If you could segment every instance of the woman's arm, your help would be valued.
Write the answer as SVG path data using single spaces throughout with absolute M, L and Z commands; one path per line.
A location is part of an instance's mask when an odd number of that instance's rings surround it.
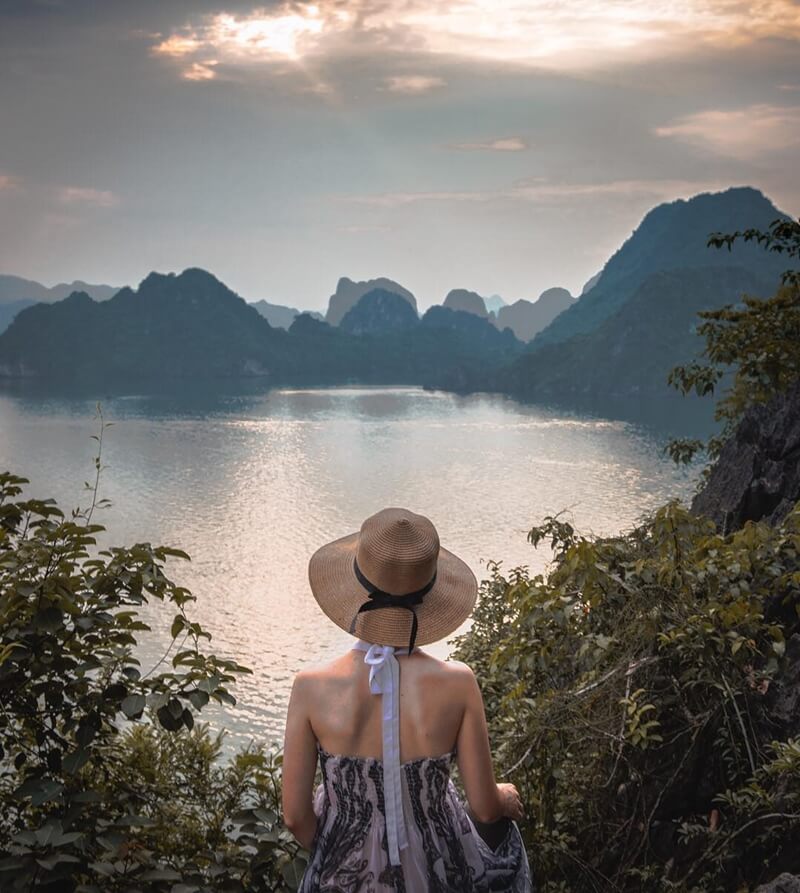
M 471 811 L 477 820 L 484 823 L 491 823 L 505 816 L 516 820 L 523 817 L 522 805 L 516 788 L 510 784 L 497 784 L 495 780 L 490 749 L 487 724 L 482 696 L 473 672 L 469 667 L 463 664 L 462 681 L 464 696 L 464 712 L 457 740 L 457 759 L 460 776 Z
M 317 761 L 316 739 L 309 720 L 309 689 L 313 682 L 302 672 L 295 677 L 288 707 L 284 746 L 282 780 L 282 801 L 284 822 L 305 849 L 310 849 L 316 830 L 316 818 L 313 808 L 313 790 Z

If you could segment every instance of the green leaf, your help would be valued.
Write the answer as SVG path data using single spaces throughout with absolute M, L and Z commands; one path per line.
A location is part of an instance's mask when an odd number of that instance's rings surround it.
M 128 719 L 138 719 L 142 714 L 146 706 L 146 699 L 144 695 L 138 694 L 127 695 L 122 702 L 120 706 L 122 711 Z
M 91 749 L 87 748 L 79 748 L 69 754 L 63 759 L 62 766 L 65 773 L 72 775 L 77 773 L 88 762 L 92 755 Z

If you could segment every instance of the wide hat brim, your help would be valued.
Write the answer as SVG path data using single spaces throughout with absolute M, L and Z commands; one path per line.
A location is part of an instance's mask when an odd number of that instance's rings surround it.
M 313 595 L 322 610 L 336 625 L 368 642 L 399 647 L 408 647 L 413 620 L 409 609 L 389 607 L 358 614 L 359 609 L 368 599 L 369 592 L 357 579 L 354 566 L 360 533 L 353 533 L 323 546 L 314 553 L 309 564 L 309 581 Z M 426 645 L 444 638 L 456 630 L 472 614 L 477 598 L 478 585 L 475 576 L 466 563 L 449 551 L 439 547 L 435 584 L 415 608 L 418 624 L 416 645 Z

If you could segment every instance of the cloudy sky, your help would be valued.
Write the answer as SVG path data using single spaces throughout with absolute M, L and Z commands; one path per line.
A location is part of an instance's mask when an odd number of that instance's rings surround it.
M 578 291 L 655 203 L 744 183 L 762 188 L 784 212 L 800 215 L 800 2 L 796 0 L 608 0 L 322 0 L 309 4 L 234 0 L 0 0 L 0 270 L 51 283 L 75 279 L 134 285 L 150 271 L 208 268 L 245 297 L 322 309 L 339 278 L 393 277 L 415 292 L 422 307 L 439 302 L 453 286 L 530 299 L 554 284 Z

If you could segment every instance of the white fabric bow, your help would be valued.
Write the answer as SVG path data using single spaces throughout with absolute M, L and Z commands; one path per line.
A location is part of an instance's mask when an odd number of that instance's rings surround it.
M 396 649 L 391 646 L 372 644 L 359 640 L 353 648 L 366 652 L 364 661 L 370 668 L 369 684 L 372 693 L 382 695 L 383 774 L 386 828 L 390 865 L 400 865 L 400 851 L 409 845 L 403 811 L 402 790 L 402 777 L 400 759 L 399 699 L 400 687 L 400 668 L 395 653 L 406 654 L 408 649 Z

